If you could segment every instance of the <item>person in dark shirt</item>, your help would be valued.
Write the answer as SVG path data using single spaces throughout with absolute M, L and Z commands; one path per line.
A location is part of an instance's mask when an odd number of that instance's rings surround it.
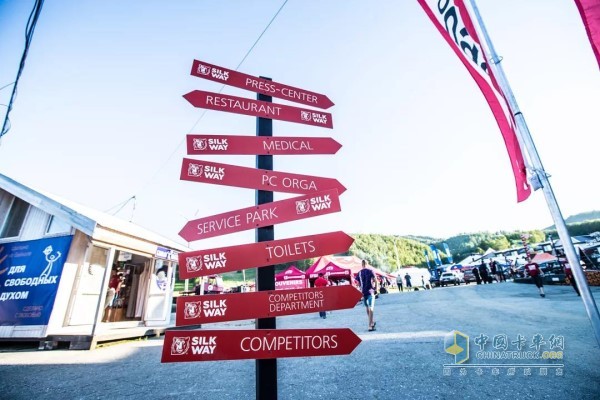
M 406 274 L 404 278 L 405 278 L 407 290 L 412 290 L 411 276 L 407 273 Z
M 375 295 L 377 288 L 377 281 L 373 272 L 373 271 L 367 268 L 366 260 L 362 260 L 362 268 L 358 274 L 358 280 L 363 297 L 363 302 L 366 308 L 367 315 L 368 317 L 369 331 L 374 331 L 376 324 L 374 320 Z
M 472 271 L 478 285 L 480 285 L 482 281 L 480 276 L 479 269 L 476 267 L 474 267 Z
M 488 270 L 487 267 L 483 261 L 482 261 L 480 266 L 479 267 L 479 272 L 482 280 L 485 284 L 490 283 L 489 278 Z

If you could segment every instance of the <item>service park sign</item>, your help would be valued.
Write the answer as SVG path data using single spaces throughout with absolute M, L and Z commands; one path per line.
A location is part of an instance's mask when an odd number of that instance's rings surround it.
M 189 221 L 178 234 L 188 242 L 221 235 L 298 220 L 341 211 L 337 190 L 333 189 L 326 191 L 272 202 L 237 210 Z

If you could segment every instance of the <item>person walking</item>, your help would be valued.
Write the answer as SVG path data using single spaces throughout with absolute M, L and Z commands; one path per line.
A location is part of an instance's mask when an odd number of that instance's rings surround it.
M 373 271 L 367 268 L 366 260 L 362 260 L 362 268 L 358 274 L 358 280 L 363 297 L 363 302 L 366 308 L 368 319 L 368 331 L 375 331 L 376 323 L 374 319 L 375 294 L 377 290 L 377 281 L 373 272 Z
M 531 277 L 533 281 L 539 290 L 539 294 L 543 299 L 545 296 L 544 289 L 542 279 L 543 274 L 538 264 L 534 262 L 530 262 L 523 267 Z
M 314 283 L 314 287 L 324 287 L 329 286 L 330 282 L 324 277 L 323 273 L 319 273 L 317 278 Z M 323 311 L 319 311 L 319 315 L 321 318 L 326 319 L 326 312 L 325 310 Z
M 405 276 L 404 277 L 404 278 L 406 282 L 406 286 L 408 291 L 411 291 L 412 289 L 411 277 L 407 272 Z
M 477 285 L 480 285 L 482 283 L 478 267 L 474 267 L 472 271 L 477 283 Z
M 403 292 L 403 281 L 402 277 L 400 273 L 398 273 L 398 275 L 396 277 L 396 281 L 399 292 Z
M 484 262 L 485 261 L 481 261 L 481 265 L 479 267 L 479 271 L 482 281 L 486 284 L 490 283 L 489 280 L 489 276 L 487 267 Z

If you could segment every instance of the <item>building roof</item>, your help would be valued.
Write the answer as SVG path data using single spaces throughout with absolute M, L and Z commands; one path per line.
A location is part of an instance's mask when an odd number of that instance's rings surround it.
M 168 248 L 180 251 L 189 251 L 190 249 L 185 246 L 139 226 L 116 217 L 46 192 L 37 191 L 18 182 L 0 173 L 0 187 L 15 196 L 29 203 L 45 212 L 65 221 L 78 230 L 93 238 L 97 226 L 112 230 L 134 237 L 146 240 Z

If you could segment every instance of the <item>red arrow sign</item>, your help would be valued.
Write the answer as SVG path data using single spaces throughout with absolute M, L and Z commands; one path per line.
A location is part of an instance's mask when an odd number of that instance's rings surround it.
M 179 253 L 179 273 L 181 279 L 186 279 L 247 269 L 307 259 L 326 255 L 346 252 L 355 240 L 342 231 L 333 232 L 292 238 L 269 241 L 233 246 Z
M 319 177 L 243 167 L 220 163 L 183 158 L 180 179 L 189 181 L 246 188 L 269 191 L 302 194 L 307 194 L 332 189 L 337 189 L 340 195 L 347 189 L 335 179 Z
M 327 109 L 335 104 L 325 95 L 316 93 L 271 81 L 207 63 L 202 61 L 194 60 L 191 71 L 191 75 L 262 94 L 320 108 Z
M 361 340 L 350 328 L 334 328 L 332 329 L 294 329 L 228 330 L 217 330 L 185 331 L 170 330 L 166 331 L 165 335 L 161 362 L 180 362 L 255 359 L 268 359 L 294 357 L 345 355 L 349 354 L 360 344 Z
M 353 308 L 362 297 L 361 292 L 349 284 L 342 286 L 337 286 L 290 290 L 277 290 L 202 296 L 186 296 L 177 298 L 176 326 L 180 326 L 249 319 L 264 318 L 332 310 Z
M 215 215 L 195 220 L 189 221 L 178 234 L 188 242 L 212 237 L 292 221 L 341 211 L 337 190 L 333 189 L 311 195 L 306 195 L 259 205 Z
M 221 94 L 197 90 L 182 96 L 187 100 L 195 107 L 228 112 L 285 121 L 318 126 L 328 128 L 333 128 L 332 119 L 332 115 L 326 112 L 300 108 L 268 102 Z
M 215 154 L 254 155 L 299 155 L 322 154 L 334 154 L 343 146 L 332 138 L 320 137 L 315 138 L 307 137 L 282 137 L 219 135 L 187 135 L 187 155 L 194 155 Z

